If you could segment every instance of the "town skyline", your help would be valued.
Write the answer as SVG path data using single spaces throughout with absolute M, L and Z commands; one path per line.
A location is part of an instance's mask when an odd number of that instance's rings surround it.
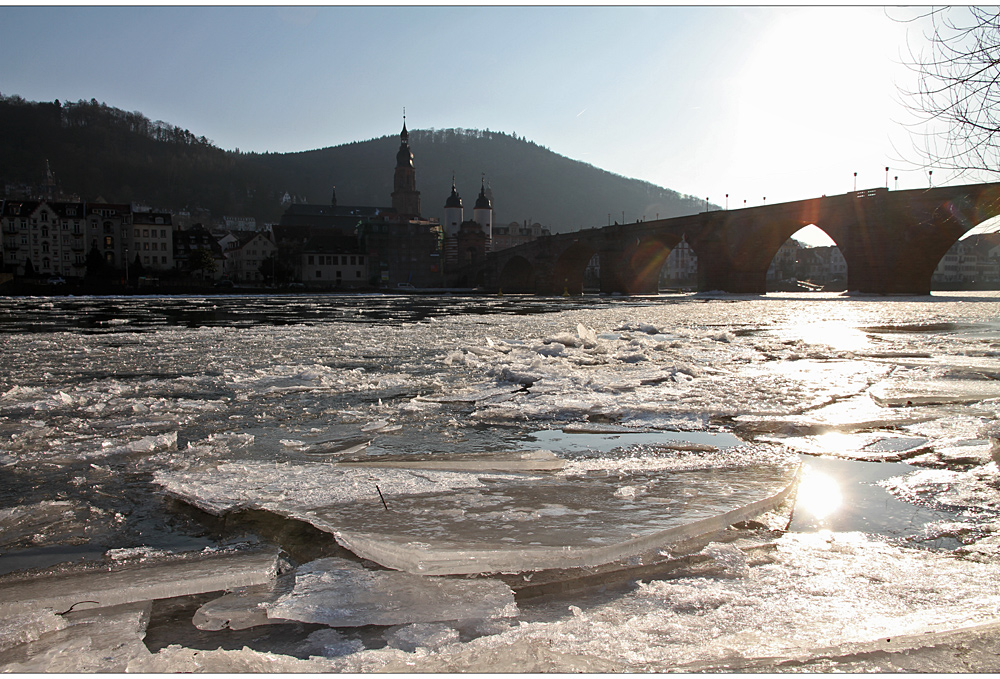
M 490 129 L 524 136 L 564 156 L 728 207 L 786 201 L 865 188 L 915 188 L 928 184 L 926 170 L 908 158 L 907 112 L 899 94 L 914 78 L 903 62 L 911 48 L 919 48 L 921 22 L 907 23 L 921 12 L 869 7 L 82 7 L 0 8 L 1 93 L 38 101 L 92 99 L 186 128 L 228 150 L 291 152 L 317 149 L 390 134 L 401 125 L 404 107 L 410 129 Z M 30 49 L 41 32 L 49 36 L 45 50 Z M 116 41 L 96 40 L 97 26 Z M 933 183 L 948 183 L 949 175 L 939 170 Z

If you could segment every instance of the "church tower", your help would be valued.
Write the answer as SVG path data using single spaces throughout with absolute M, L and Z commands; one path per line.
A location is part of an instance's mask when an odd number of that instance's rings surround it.
M 492 233 L 493 211 L 491 201 L 486 192 L 485 178 L 484 176 L 482 187 L 473 209 L 473 221 L 477 222 L 482 228 L 488 243 L 492 242 Z
M 464 210 L 461 198 L 457 191 L 454 176 L 453 179 L 451 194 L 446 201 L 444 208 L 444 222 L 445 236 L 455 236 L 459 229 L 464 218 Z
M 393 210 L 402 217 L 418 217 L 420 213 L 420 194 L 416 189 L 415 172 L 412 152 L 409 147 L 408 132 L 406 127 L 404 114 L 403 128 L 400 135 L 401 143 L 396 156 L 397 162 L 394 177 L 394 190 L 391 196 Z

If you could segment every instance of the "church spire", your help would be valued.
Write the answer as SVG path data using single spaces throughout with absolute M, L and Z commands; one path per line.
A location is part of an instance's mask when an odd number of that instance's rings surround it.
M 392 194 L 392 207 L 397 214 L 404 216 L 419 217 L 420 213 L 420 202 L 419 193 L 416 189 L 415 172 L 413 161 L 413 154 L 409 145 L 409 136 L 406 126 L 404 108 L 404 117 L 403 126 L 400 136 L 400 146 L 396 156 L 397 160 L 394 177 L 394 190 Z

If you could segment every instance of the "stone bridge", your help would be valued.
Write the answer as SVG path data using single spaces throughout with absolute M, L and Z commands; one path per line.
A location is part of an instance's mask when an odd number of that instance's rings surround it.
M 732 210 L 711 211 L 689 216 L 588 229 L 544 237 L 523 245 L 489 254 L 482 263 L 453 272 L 448 284 L 456 286 L 478 286 L 503 293 L 582 294 L 585 269 L 594 255 L 598 255 L 601 293 L 656 294 L 661 269 L 672 249 L 684 238 L 698 257 L 698 291 L 716 290 L 734 293 L 764 293 L 768 267 L 781 245 L 805 225 L 816 225 L 834 240 L 848 264 L 848 290 L 881 294 L 929 294 L 932 273 L 943 255 L 962 235 L 989 218 L 1000 215 L 1000 182 L 913 190 L 893 191 L 881 188 L 840 195 Z

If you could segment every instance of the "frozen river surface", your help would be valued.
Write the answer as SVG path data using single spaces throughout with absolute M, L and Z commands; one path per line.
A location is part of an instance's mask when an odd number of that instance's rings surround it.
M 978 292 L 904 299 L 818 294 L 749 297 L 712 295 L 571 299 L 357 296 L 0 299 L 0 668 L 9 671 L 740 671 L 998 671 L 1000 615 L 1000 478 L 992 441 L 1000 436 L 1000 294 Z

